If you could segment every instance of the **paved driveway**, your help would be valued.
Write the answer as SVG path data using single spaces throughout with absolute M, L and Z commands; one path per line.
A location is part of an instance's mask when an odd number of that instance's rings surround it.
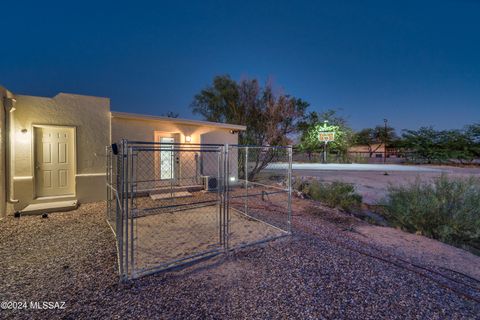
M 292 163 L 292 170 L 325 171 L 380 171 L 384 172 L 386 171 L 409 172 L 440 172 L 444 171 L 440 168 L 436 168 L 424 166 L 413 166 L 405 165 L 385 164 L 344 164 L 330 163 L 326 164 L 318 163 Z M 272 163 L 266 168 L 274 170 L 278 169 L 286 169 L 288 164 L 282 163 Z
M 384 198 L 390 185 L 404 185 L 412 182 L 419 178 L 423 180 L 429 181 L 443 174 L 456 177 L 467 178 L 473 176 L 480 177 L 480 168 L 462 168 L 447 166 L 425 166 L 382 164 L 329 164 L 307 163 L 294 163 L 292 166 L 294 178 L 307 179 L 314 178 L 324 182 L 341 181 L 354 184 L 357 191 L 362 195 L 364 203 L 374 204 Z M 285 170 L 288 165 L 284 163 L 272 163 L 266 168 L 270 170 Z

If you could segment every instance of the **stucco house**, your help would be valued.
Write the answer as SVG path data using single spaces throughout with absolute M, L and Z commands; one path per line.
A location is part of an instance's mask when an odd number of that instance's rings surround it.
M 383 158 L 385 153 L 385 148 L 383 143 L 377 143 L 379 144 L 365 145 L 355 145 L 348 148 L 348 153 L 358 155 L 359 157 L 372 158 Z
M 402 155 L 399 148 L 386 146 L 382 143 L 377 144 L 367 145 L 355 145 L 348 148 L 349 155 L 352 155 L 363 158 L 371 158 L 382 159 L 386 156 L 388 158 L 400 158 Z
M 106 195 L 105 182 L 105 147 L 122 139 L 145 141 L 189 143 L 238 144 L 238 131 L 247 129 L 243 126 L 203 121 L 153 116 L 111 111 L 109 98 L 60 93 L 53 98 L 49 98 L 15 94 L 0 86 L 0 167 L 0 217 L 30 208 L 33 212 L 36 206 L 47 207 L 59 207 L 69 202 L 73 204 L 105 200 Z

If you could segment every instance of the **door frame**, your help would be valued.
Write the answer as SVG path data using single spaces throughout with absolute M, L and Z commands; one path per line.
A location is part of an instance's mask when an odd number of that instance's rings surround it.
M 178 183 L 179 179 L 180 171 L 180 165 L 181 161 L 178 161 L 178 163 L 174 160 L 172 164 L 174 166 L 173 171 L 173 179 L 161 179 L 161 172 L 160 165 L 161 167 L 160 158 L 160 153 L 155 159 L 155 175 L 158 171 L 158 175 L 159 181 L 166 182 L 170 182 L 174 184 L 174 185 Z M 160 144 L 161 138 L 173 138 L 175 143 L 179 142 L 180 133 L 178 132 L 155 131 L 154 132 L 154 142 Z M 180 154 L 177 155 L 180 157 Z
M 32 124 L 31 129 L 31 153 L 32 155 L 31 160 L 31 164 L 33 188 L 33 199 L 42 199 L 49 198 L 53 199 L 58 198 L 72 197 L 76 197 L 77 193 L 76 185 L 77 165 L 77 138 L 76 140 L 77 132 L 77 127 L 73 125 L 65 125 L 43 124 Z M 73 133 L 73 158 L 74 156 L 73 165 L 73 177 L 72 181 L 73 185 L 73 194 L 53 196 L 38 196 L 37 193 L 36 168 L 35 164 L 37 155 L 36 152 L 36 141 L 35 128 L 65 128 L 72 129 Z

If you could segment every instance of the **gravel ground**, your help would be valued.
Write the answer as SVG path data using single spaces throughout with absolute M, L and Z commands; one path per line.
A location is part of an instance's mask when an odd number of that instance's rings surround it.
M 201 262 L 184 269 L 146 277 L 124 284 L 119 284 L 116 272 L 116 252 L 112 233 L 105 221 L 104 214 L 93 205 L 83 205 L 75 212 L 51 214 L 47 220 L 37 217 L 9 218 L 0 224 L 0 295 L 2 300 L 29 301 L 66 301 L 66 310 L 34 310 L 0 311 L 0 318 L 60 318 L 75 319 L 122 318 L 256 319 L 290 318 L 311 319 L 360 319 L 478 319 L 480 312 L 480 281 L 457 274 L 448 277 L 412 265 L 403 257 L 394 256 L 373 245 L 367 245 L 353 237 L 351 221 L 341 216 L 315 214 L 306 210 L 308 202 L 304 200 L 294 200 L 294 223 L 295 235 Z

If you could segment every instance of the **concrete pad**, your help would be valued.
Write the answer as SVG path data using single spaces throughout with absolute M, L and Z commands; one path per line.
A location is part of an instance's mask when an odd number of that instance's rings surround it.
M 160 193 L 150 194 L 150 198 L 153 200 L 167 199 L 174 198 L 180 198 L 191 197 L 193 196 L 192 193 L 191 193 L 187 191 L 180 191 L 178 192 L 174 192 L 172 193 L 168 192 L 164 193 Z
M 69 200 L 67 201 L 61 201 L 45 203 L 30 204 L 22 210 L 20 212 L 23 214 L 28 215 L 41 214 L 51 212 L 67 211 L 74 210 L 78 207 L 78 200 Z

